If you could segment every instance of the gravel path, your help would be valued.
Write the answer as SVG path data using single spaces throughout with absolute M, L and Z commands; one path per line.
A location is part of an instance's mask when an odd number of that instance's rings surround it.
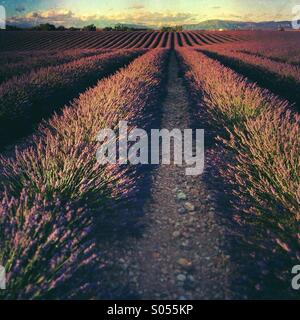
M 224 251 L 226 230 L 220 222 L 214 203 L 214 197 L 208 191 L 204 181 L 201 177 L 191 177 L 185 175 L 185 166 L 167 165 L 161 165 L 153 173 L 153 181 L 150 198 L 144 209 L 145 214 L 143 218 L 146 228 L 141 238 L 132 238 L 119 244 L 116 248 L 110 250 L 110 257 L 118 256 L 114 269 L 117 270 L 118 276 L 111 280 L 117 288 L 122 283 L 126 291 L 125 295 L 144 299 L 178 299 L 182 300 L 213 299 L 229 299 L 233 297 L 231 290 L 231 275 L 234 271 L 230 258 Z M 176 128 L 182 129 L 191 128 L 191 122 L 188 97 L 182 79 L 179 75 L 179 68 L 174 52 L 170 60 L 168 73 L 167 95 L 163 104 L 163 117 L 161 127 L 170 130 Z

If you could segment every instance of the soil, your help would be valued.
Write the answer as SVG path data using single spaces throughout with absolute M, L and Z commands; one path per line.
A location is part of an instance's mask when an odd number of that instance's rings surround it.
M 235 295 L 232 290 L 232 276 L 235 272 L 235 267 L 226 249 L 227 234 L 226 225 L 219 217 L 218 209 L 214 196 L 210 191 L 203 176 L 187 176 L 185 170 L 187 165 L 159 165 L 153 172 L 151 194 L 143 209 L 144 214 L 142 218 L 145 229 L 140 237 L 130 237 L 114 244 L 110 244 L 109 249 L 103 252 L 103 263 L 106 267 L 105 276 L 108 280 L 109 289 L 106 297 L 111 298 L 164 299 L 194 300 L 203 299 L 232 299 Z M 186 88 L 180 74 L 179 65 L 173 52 L 168 67 L 168 74 L 167 93 L 162 106 L 163 113 L 161 127 L 170 130 L 177 128 L 182 130 L 192 127 L 193 117 Z

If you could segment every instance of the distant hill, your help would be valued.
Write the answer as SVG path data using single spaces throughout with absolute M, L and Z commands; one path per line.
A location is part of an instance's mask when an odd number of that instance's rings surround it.
M 214 30 L 218 29 L 233 30 L 260 29 L 264 29 L 275 30 L 281 27 L 288 29 L 292 28 L 290 21 L 281 21 L 277 22 L 275 21 L 257 22 L 245 22 L 225 20 L 208 20 L 195 24 L 185 25 L 183 26 L 185 30 Z
M 130 24 L 120 24 L 123 26 L 133 29 L 145 29 L 143 30 L 149 29 L 149 27 L 144 25 Z
M 292 28 L 290 21 L 283 21 L 275 22 L 277 21 L 255 22 L 236 21 L 230 20 L 208 20 L 194 24 L 187 24 L 183 25 L 183 30 L 216 30 L 220 29 L 229 30 L 247 30 L 252 29 L 256 30 L 260 29 L 271 30 L 276 30 L 281 27 L 288 29 Z M 149 29 L 160 29 L 160 27 L 155 25 L 144 25 L 125 23 L 116 23 L 109 27 L 113 27 L 116 25 L 120 25 L 127 28 L 132 29 L 146 30 Z M 13 29 L 13 25 L 19 28 L 30 28 L 34 25 L 27 23 L 11 23 L 8 19 L 7 24 L 10 25 Z M 105 25 L 101 25 L 99 21 L 92 22 L 99 28 L 105 27 Z

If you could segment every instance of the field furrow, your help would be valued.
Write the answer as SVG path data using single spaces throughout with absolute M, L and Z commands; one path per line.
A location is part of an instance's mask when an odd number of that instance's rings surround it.
M 186 46 L 189 47 L 196 47 L 200 44 L 232 43 L 240 40 L 233 35 L 222 32 L 186 31 L 174 32 L 152 31 L 148 31 L 127 31 L 129 32 L 115 31 L 87 32 L 70 31 L 58 32 L 12 32 L 1 32 L 0 36 L 3 43 L 3 47 L 6 51 L 15 50 L 25 51 L 36 50 L 53 50 L 82 49 L 94 49 L 105 48 L 109 49 L 116 48 L 118 49 L 123 48 L 148 48 L 167 47 L 168 39 L 173 33 L 178 47 Z
M 40 128 L 31 147 L 21 152 L 17 152 L 14 158 L 1 158 L 1 196 L 0 217 L 1 225 L 6 227 L 0 229 L 1 257 L 4 261 L 9 261 L 6 266 L 11 278 L 9 289 L 0 293 L 1 297 L 5 299 L 24 298 L 28 299 L 81 297 L 100 298 L 103 294 L 101 285 L 97 291 L 91 290 L 96 282 L 104 283 L 103 272 L 97 251 L 102 250 L 100 239 L 114 223 L 120 224 L 119 219 L 130 218 L 130 213 L 126 212 L 125 204 L 132 199 L 132 195 L 138 193 L 139 179 L 133 179 L 131 170 L 115 165 L 102 165 L 96 161 L 96 152 L 100 145 L 96 138 L 100 129 L 116 128 L 119 121 L 127 120 L 131 129 L 137 125 L 147 127 L 154 118 L 163 85 L 164 73 L 168 51 L 164 50 L 154 50 L 137 59 L 130 65 L 111 77 L 99 82 L 97 86 L 87 91 L 60 115 L 55 116 Z M 69 285 L 76 283 L 81 290 L 65 290 Z M 37 231 L 41 234 L 35 239 L 30 238 Z M 118 207 L 121 212 L 116 215 L 113 209 Z M 77 277 L 85 269 L 85 277 Z M 45 279 L 40 286 L 40 278 Z M 22 215 L 25 221 L 19 219 Z M 14 193 L 16 198 L 11 198 Z M 63 231 L 68 228 L 68 232 Z
M 52 67 L 44 68 L 26 75 L 11 79 L 0 86 L 0 122 L 1 126 L 0 133 L 2 146 L 6 144 L 15 138 L 21 137 L 33 128 L 33 126 L 43 118 L 62 107 L 72 99 L 79 96 L 79 94 L 89 87 L 93 85 L 100 79 L 112 73 L 135 58 L 143 52 L 140 51 L 115 51 L 117 52 L 102 54 L 84 58 L 62 65 Z
M 206 112 L 206 116 L 211 118 L 210 132 L 216 131 L 223 140 L 214 156 L 213 162 L 217 162 L 219 168 L 215 168 L 212 180 L 220 176 L 218 184 L 225 193 L 224 200 L 228 196 L 233 206 L 230 210 L 233 218 L 238 225 L 242 227 L 241 242 L 244 250 L 236 252 L 238 261 L 242 261 L 248 256 L 248 264 L 263 266 L 265 272 L 259 270 L 252 270 L 256 275 L 255 279 L 256 283 L 248 279 L 248 287 L 252 295 L 267 298 L 294 296 L 293 290 L 287 289 L 285 285 L 289 280 L 289 266 L 296 264 L 299 256 L 299 242 L 298 231 L 300 204 L 299 190 L 300 164 L 300 147 L 299 142 L 300 124 L 300 117 L 292 112 L 292 106 L 285 101 L 263 89 L 212 59 L 196 51 L 183 49 L 179 52 L 187 69 L 186 78 L 200 109 L 206 108 L 200 112 Z M 273 270 L 272 275 L 266 270 Z M 243 232 L 248 232 L 245 238 Z M 244 272 L 248 275 L 249 269 Z
M 32 72 L 42 68 L 58 65 L 64 64 L 82 58 L 96 55 L 103 54 L 107 52 L 106 50 L 79 50 L 77 49 L 72 51 L 70 50 L 49 56 L 50 55 L 43 55 L 43 53 L 37 54 L 37 57 L 29 57 L 22 62 L 16 63 L 8 63 L 4 65 L 0 66 L 0 84 L 6 81 L 11 78 L 20 76 L 26 73 Z
M 231 52 L 226 50 L 206 49 L 203 52 L 207 55 L 218 60 L 229 67 L 246 76 L 253 81 L 255 81 L 261 86 L 270 90 L 276 94 L 278 94 L 287 99 L 293 104 L 295 104 L 295 108 L 299 113 L 300 109 L 300 68 L 286 63 L 276 62 L 269 59 L 243 53 L 239 52 Z

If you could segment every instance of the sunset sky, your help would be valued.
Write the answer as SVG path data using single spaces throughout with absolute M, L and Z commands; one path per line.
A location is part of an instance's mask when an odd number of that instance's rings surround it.
M 73 26 L 80 26 L 90 23 L 94 23 L 100 27 L 111 25 L 118 23 L 127 23 L 154 26 L 182 24 L 192 24 L 211 19 L 218 19 L 252 21 L 281 20 L 291 20 L 293 16 L 292 11 L 293 6 L 300 4 L 300 0 L 205 0 L 103 0 L 8 0 L 4 1 L 0 0 L 0 4 L 5 7 L 9 23 L 25 25 L 33 25 L 48 22 L 58 25 Z

